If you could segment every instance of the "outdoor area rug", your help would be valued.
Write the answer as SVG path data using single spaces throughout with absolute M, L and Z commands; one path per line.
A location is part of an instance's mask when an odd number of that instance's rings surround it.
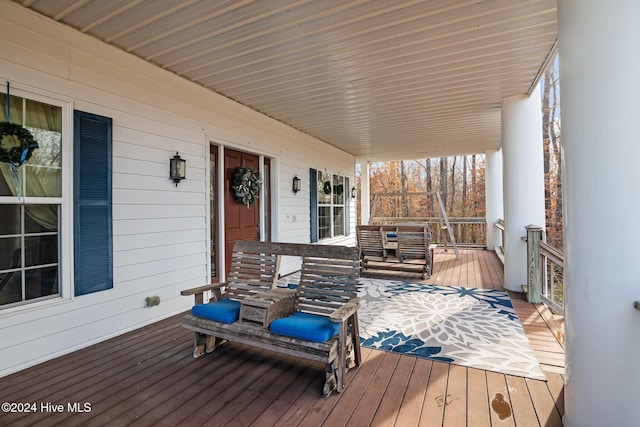
M 506 291 L 425 284 L 367 278 L 360 278 L 358 292 L 361 302 L 359 317 L 361 344 L 368 347 L 517 376 L 542 380 L 546 379 Z M 294 274 L 280 279 L 279 286 L 295 288 L 299 275 Z
M 512 375 L 542 380 L 546 379 L 507 293 L 502 290 L 490 290 L 361 278 L 358 292 L 361 299 L 361 308 L 359 312 L 361 344 L 366 347 L 395 352 Z

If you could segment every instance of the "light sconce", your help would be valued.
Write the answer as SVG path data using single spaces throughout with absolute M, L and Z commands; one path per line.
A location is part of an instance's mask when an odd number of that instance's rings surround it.
M 181 158 L 177 152 L 170 160 L 170 177 L 176 185 L 182 180 L 186 178 L 186 160 Z
M 292 190 L 294 194 L 297 194 L 301 189 L 301 179 L 296 176 L 294 176 L 292 180 Z
M 352 187 L 351 190 L 351 196 L 354 200 L 355 199 L 357 195 L 357 191 L 356 187 Z

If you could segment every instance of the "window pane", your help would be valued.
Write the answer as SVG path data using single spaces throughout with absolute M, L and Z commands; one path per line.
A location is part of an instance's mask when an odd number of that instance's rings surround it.
M 60 134 L 62 129 L 62 108 L 57 106 L 51 105 L 37 101 L 26 99 L 25 118 L 24 122 L 26 127 L 33 128 L 40 130 L 51 131 Z M 29 129 L 33 132 L 33 129 Z
M 13 197 L 15 190 L 12 191 L 10 185 L 13 185 L 13 182 L 8 164 L 0 162 L 0 196 L 6 196 Z
M 345 234 L 344 233 L 344 208 L 342 207 L 334 207 L 334 236 L 341 235 Z
M 344 177 L 335 175 L 333 178 L 333 203 L 339 205 L 344 204 Z
M 58 252 L 57 235 L 49 235 L 45 236 L 33 236 L 25 237 L 25 265 L 26 267 L 50 264 L 54 264 L 58 262 Z
M 21 272 L 16 272 L 0 273 L 0 285 L 2 285 L 0 292 L 0 305 L 9 304 L 22 301 L 22 295 Z
M 58 267 L 48 267 L 40 269 L 26 271 L 26 300 L 47 296 L 59 294 L 58 285 Z
M 0 196 L 61 197 L 61 162 L 62 122 L 62 108 L 60 107 L 26 99 L 19 97 L 11 96 L 11 122 L 25 126 L 31 133 L 38 145 L 27 162 L 20 166 L 16 166 L 11 169 L 7 163 L 0 164 Z M 3 120 L 5 116 L 5 94 L 0 94 L 1 108 L 0 113 Z
M 331 207 L 318 207 L 318 238 L 320 239 L 327 238 L 331 237 L 331 217 L 330 219 L 331 211 Z
M 32 128 L 29 129 L 36 139 L 39 147 L 33 151 L 32 155 L 28 162 L 23 165 L 24 171 L 24 177 L 26 185 L 26 196 L 35 197 L 61 197 L 61 183 L 62 179 L 61 160 L 61 147 L 62 137 L 61 133 Z
M 331 178 L 331 174 L 325 173 L 321 171 L 318 171 L 318 204 L 331 204 L 331 191 L 332 185 Z
M 23 124 L 22 120 L 23 116 L 22 112 L 23 110 L 23 103 L 24 99 L 20 97 L 12 96 L 10 98 L 10 114 L 12 123 Z M 0 93 L 0 120 L 6 120 L 6 93 Z
M 10 213 L 17 225 L 17 233 L 13 230 L 17 237 L 0 237 L 0 306 L 8 304 L 19 303 L 30 299 L 59 294 L 58 276 L 59 272 L 59 245 L 57 229 L 58 205 L 0 205 L 0 213 Z M 52 216 L 54 225 L 52 230 L 43 224 L 44 220 L 38 217 L 38 210 L 45 210 Z M 24 228 L 22 228 L 19 219 L 21 215 L 24 219 Z M 30 212 L 30 208 L 36 208 L 35 212 Z M 25 290 L 23 294 L 23 281 Z M 39 267 L 45 265 L 49 267 Z
M 20 205 L 0 205 L 0 236 L 5 235 L 16 234 L 20 233 Z
M 18 237 L 13 238 L 0 238 L 0 271 L 19 268 L 21 267 L 21 248 L 20 243 L 21 239 Z
M 25 205 L 25 233 L 30 234 L 30 233 L 53 232 L 57 231 L 58 227 L 58 205 Z

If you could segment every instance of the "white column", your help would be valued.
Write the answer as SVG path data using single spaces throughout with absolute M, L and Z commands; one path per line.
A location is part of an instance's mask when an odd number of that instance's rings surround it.
M 502 232 L 493 225 L 500 219 L 504 219 L 503 202 L 503 173 L 502 150 L 492 150 L 485 153 L 485 186 L 486 226 L 486 234 L 487 248 L 492 251 L 498 246 L 502 246 Z
M 360 224 L 364 225 L 368 224 L 370 217 L 370 161 L 364 161 L 360 163 L 361 173 L 361 184 L 360 188 L 361 192 L 360 204 L 361 220 Z
M 638 185 L 640 169 L 640 86 L 638 82 L 640 26 L 640 2 L 599 0 L 558 1 L 563 156 L 565 285 L 566 355 L 565 423 L 569 427 L 596 426 L 639 426 L 640 394 L 640 312 L 632 304 L 640 298 L 639 248 L 640 234 L 638 223 L 640 208 Z
M 528 97 L 524 95 L 511 97 L 502 102 L 502 136 L 504 195 L 505 245 L 505 288 L 522 293 L 522 285 L 527 284 L 527 264 L 526 243 L 521 238 L 526 235 L 525 226 L 533 224 L 545 227 L 544 196 L 544 177 L 542 131 L 542 116 L 539 87 Z

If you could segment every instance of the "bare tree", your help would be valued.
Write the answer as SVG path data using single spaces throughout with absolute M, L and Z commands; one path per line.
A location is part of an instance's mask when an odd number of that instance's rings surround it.
M 405 165 L 405 161 L 400 161 L 400 168 L 401 200 L 401 207 L 402 217 L 408 217 L 408 204 L 407 195 L 408 191 L 407 174 Z
M 446 206 L 448 198 L 447 199 L 448 194 L 447 189 L 447 169 L 448 159 L 445 157 L 440 157 L 440 176 L 439 189 L 442 199 L 444 205 Z
M 452 159 L 451 173 L 450 178 L 451 176 L 451 189 L 449 207 L 448 212 L 454 212 L 454 204 L 456 193 L 456 165 L 457 157 L 454 156 Z M 446 207 L 446 202 L 445 205 Z

